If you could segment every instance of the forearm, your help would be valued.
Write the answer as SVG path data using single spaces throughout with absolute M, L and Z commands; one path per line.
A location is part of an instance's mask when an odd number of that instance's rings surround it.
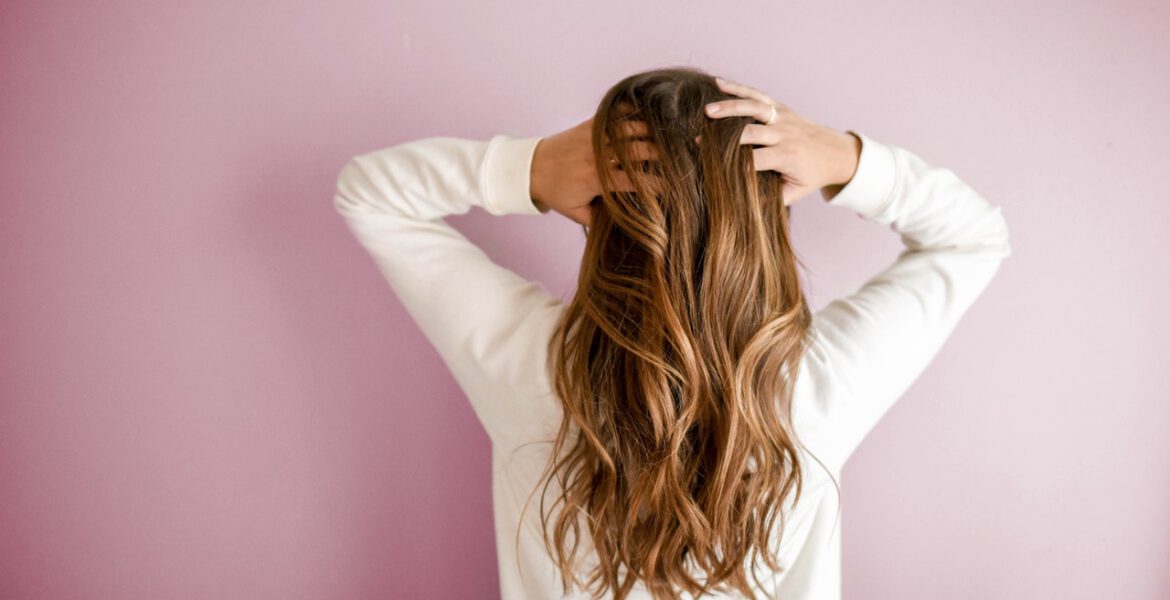
M 805 356 L 817 396 L 800 406 L 799 414 L 812 449 L 828 464 L 840 467 L 866 435 L 929 364 L 970 307 L 988 285 L 1003 259 L 1011 253 L 1006 224 L 1000 207 L 991 205 L 948 168 L 931 165 L 913 152 L 860 135 L 863 149 L 854 176 L 830 202 L 830 206 L 847 208 L 874 224 L 889 226 L 905 245 L 893 261 L 848 295 L 834 299 L 813 316 L 813 340 Z
M 861 139 L 851 132 L 838 132 L 840 136 L 840 143 L 836 144 L 832 163 L 836 166 L 835 174 L 828 185 L 822 187 L 822 197 L 826 202 L 831 200 L 849 183 L 856 172 L 860 157 L 862 146 Z

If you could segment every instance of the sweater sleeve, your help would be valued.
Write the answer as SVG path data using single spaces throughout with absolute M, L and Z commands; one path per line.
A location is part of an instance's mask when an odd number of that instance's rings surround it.
M 813 388 L 799 398 L 806 416 L 801 437 L 813 440 L 810 449 L 833 470 L 840 470 L 861 441 L 930 363 L 966 311 L 987 286 L 1003 260 L 1011 253 L 1008 232 L 1001 207 L 991 205 L 949 169 L 932 166 L 911 152 L 849 130 L 863 142 L 855 175 L 835 196 L 825 196 L 830 206 L 848 208 L 867 221 L 887 226 L 900 237 L 904 247 L 894 261 L 849 294 L 831 301 L 814 315 L 810 343 L 801 367 Z
M 548 293 L 544 287 L 493 262 L 480 248 L 442 219 L 445 215 L 465 214 L 475 205 L 493 215 L 541 215 L 530 196 L 530 166 L 539 137 L 517 138 L 499 134 L 487 141 L 445 137 L 424 138 L 352 157 L 339 174 L 333 204 L 357 240 L 372 257 L 379 271 L 453 374 L 494 443 L 509 432 L 523 408 L 507 401 L 534 381 L 530 370 L 543 368 L 546 354 L 535 333 L 553 319 L 564 301 Z

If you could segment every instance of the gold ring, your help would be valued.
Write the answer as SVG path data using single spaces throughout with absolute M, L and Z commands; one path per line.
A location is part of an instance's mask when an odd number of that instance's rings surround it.
M 773 124 L 777 115 L 777 112 L 775 104 L 770 104 L 771 114 L 769 118 L 766 122 L 767 126 Z

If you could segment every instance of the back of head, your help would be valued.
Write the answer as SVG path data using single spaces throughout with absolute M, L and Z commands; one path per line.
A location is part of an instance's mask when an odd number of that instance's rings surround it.
M 604 189 L 589 229 L 576 292 L 550 341 L 550 376 L 565 412 L 543 484 L 558 481 L 562 490 L 548 512 L 541 494 L 541 519 L 548 549 L 561 568 L 567 589 L 578 580 L 575 569 L 578 540 L 587 533 L 600 563 L 584 579 L 585 587 L 623 599 L 639 579 L 659 598 L 676 598 L 680 589 L 693 593 L 730 587 L 752 596 L 747 583 L 757 556 L 773 570 L 780 570 L 769 544 L 783 527 L 782 499 L 802 486 L 796 439 L 790 425 L 792 383 L 812 319 L 801 287 L 778 172 L 754 170 L 751 147 L 738 142 L 751 117 L 708 118 L 702 108 L 709 102 L 730 98 L 705 71 L 683 67 L 645 71 L 623 79 L 605 93 L 594 118 L 594 148 Z M 623 123 L 642 121 L 659 158 L 642 163 L 629 151 Z M 615 191 L 604 161 L 615 155 L 637 192 Z M 707 574 L 704 579 L 693 578 L 690 569 Z

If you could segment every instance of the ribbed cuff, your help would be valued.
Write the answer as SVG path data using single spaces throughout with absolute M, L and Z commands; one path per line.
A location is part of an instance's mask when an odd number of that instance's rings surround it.
M 495 136 L 489 140 L 484 160 L 482 185 L 483 205 L 486 211 L 494 215 L 521 214 L 539 215 L 544 214 L 534 204 L 530 194 L 531 165 L 537 143 L 543 138 L 541 136 L 517 138 L 502 134 Z
M 897 180 L 897 162 L 893 150 L 888 146 L 853 130 L 846 130 L 858 137 L 862 143 L 857 169 L 849 182 L 831 199 L 826 202 L 830 205 L 848 208 L 856 212 L 865 219 L 874 220 L 892 198 Z

